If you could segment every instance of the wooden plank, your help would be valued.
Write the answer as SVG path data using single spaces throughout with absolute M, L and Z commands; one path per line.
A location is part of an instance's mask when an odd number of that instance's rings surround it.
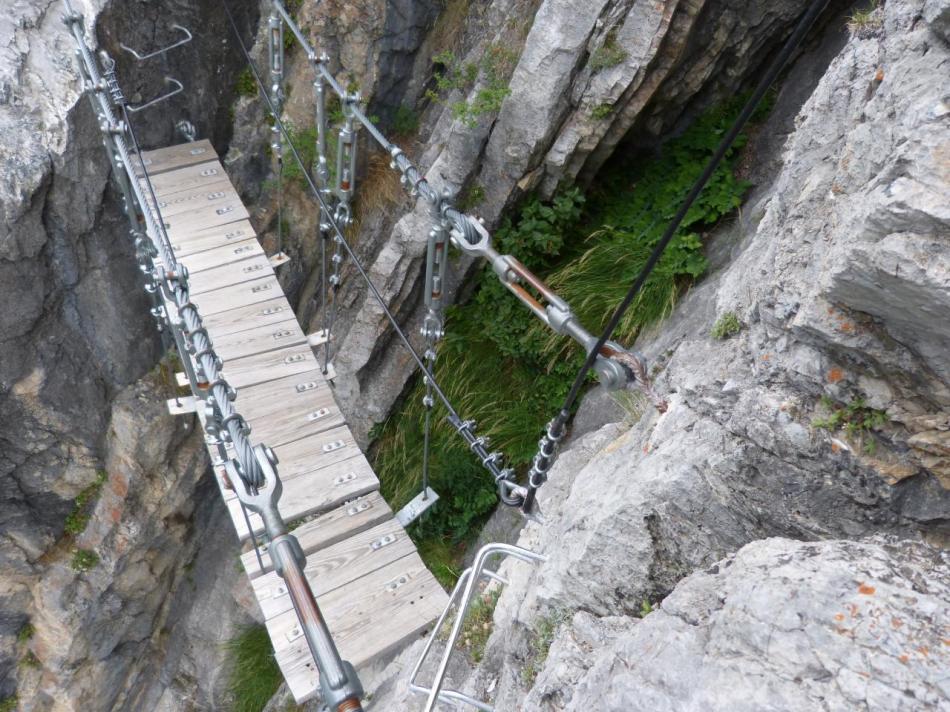
M 374 491 L 358 499 L 351 501 L 301 525 L 292 531 L 297 538 L 305 554 L 324 549 L 393 517 L 392 511 L 380 494 Z M 253 549 L 242 555 L 241 559 L 248 576 L 253 579 L 274 569 L 266 544 L 260 548 L 265 569 L 260 568 L 257 557 Z
M 190 275 L 195 274 L 227 264 L 231 264 L 254 257 L 264 256 L 263 250 L 256 239 L 251 238 L 213 249 L 182 255 L 176 252 L 176 258 L 187 267 Z
M 159 196 L 158 201 L 159 210 L 164 218 L 190 211 L 198 207 L 214 204 L 222 204 L 228 200 L 239 199 L 230 182 L 225 177 L 224 179 L 185 191 Z
M 235 304 L 230 308 L 213 313 L 207 313 L 202 309 L 202 316 L 204 324 L 211 334 L 213 340 L 229 334 L 251 329 L 266 324 L 274 324 L 287 320 L 289 314 L 294 313 L 289 303 L 278 288 L 277 292 L 270 290 L 265 290 L 268 299 L 258 302 L 251 302 L 243 305 Z
M 177 237 L 172 246 L 174 252 L 178 252 L 184 249 L 199 251 L 233 243 L 239 241 L 249 239 L 257 236 L 250 222 L 246 220 L 241 220 L 193 234 L 186 234 Z
M 192 295 L 191 300 L 198 308 L 203 320 L 206 325 L 211 321 L 207 317 L 215 314 L 253 305 L 280 297 L 285 302 L 280 285 L 274 275 L 198 295 Z M 218 323 L 230 320 L 230 317 L 215 321 Z
M 342 657 L 358 668 L 397 649 L 418 636 L 435 622 L 447 603 L 447 596 L 416 554 L 412 554 L 317 599 Z M 303 636 L 295 637 L 300 629 L 295 611 L 289 611 L 269 620 L 266 624 L 275 648 L 275 655 L 290 689 L 298 703 L 314 697 L 319 683 L 316 667 Z
M 154 192 L 159 198 L 183 191 L 190 190 L 211 183 L 228 179 L 224 168 L 218 160 L 214 158 L 205 162 L 155 175 L 150 175 L 150 179 Z M 144 191 L 148 194 L 148 189 L 144 178 L 139 178 Z
M 325 468 L 300 477 L 284 480 L 280 462 L 277 469 L 281 476 L 283 490 L 278 509 L 284 520 L 289 522 L 333 509 L 354 498 L 378 490 L 379 482 L 368 463 L 361 456 L 334 468 Z M 241 540 L 247 539 L 249 535 L 239 501 L 231 490 L 225 490 L 227 504 L 234 526 Z M 261 535 L 265 530 L 259 515 L 248 512 L 255 535 Z
M 266 256 L 260 253 L 256 256 L 250 257 L 237 263 L 225 264 L 190 275 L 189 280 L 190 293 L 194 296 L 267 276 L 273 276 L 274 272 Z
M 240 392 L 242 407 L 259 416 L 263 416 L 288 410 L 304 410 L 316 407 L 324 407 L 315 400 L 311 401 L 311 397 L 327 395 L 331 393 L 331 388 L 318 367 L 312 370 L 259 385 L 242 388 Z M 297 403 L 307 403 L 301 409 Z
M 355 534 L 338 543 L 310 554 L 304 571 L 314 593 L 318 598 L 415 552 L 414 544 L 396 519 L 390 519 L 374 527 Z M 271 572 L 252 581 L 252 586 L 265 620 L 273 618 L 293 608 L 285 583 L 276 572 Z
M 273 447 L 286 444 L 339 427 L 345 423 L 345 418 L 335 403 L 332 393 L 327 390 L 317 390 L 307 393 L 305 400 L 293 402 L 278 412 L 261 414 L 245 400 L 240 400 L 238 407 L 251 427 L 255 440 Z M 243 393 L 238 393 L 238 399 L 243 398 Z M 265 387 L 270 384 L 261 384 Z
M 235 194 L 224 201 L 212 204 L 194 208 L 188 211 L 164 217 L 167 232 L 172 242 L 178 242 L 198 233 L 249 218 L 249 213 Z
M 305 343 L 299 345 L 224 362 L 223 374 L 230 384 L 237 389 L 316 369 L 318 364 L 309 346 Z
M 137 157 L 133 156 L 131 160 L 132 166 L 137 175 L 142 175 L 142 163 L 150 175 L 156 175 L 168 171 L 205 162 L 217 158 L 215 150 L 207 139 L 185 143 L 150 151 L 143 152 L 141 164 Z
M 307 341 L 298 325 L 295 317 L 276 324 L 267 324 L 244 331 L 220 337 L 214 340 L 214 346 L 218 355 L 226 361 L 233 360 L 286 347 L 299 345 Z
M 339 425 L 339 427 L 279 446 L 272 446 L 279 460 L 278 469 L 282 482 L 286 483 L 293 479 L 326 469 L 333 470 L 334 476 L 349 476 L 354 472 L 360 473 L 364 470 L 372 471 L 348 428 Z M 252 430 L 251 439 L 256 442 L 265 442 Z M 226 499 L 235 498 L 236 494 L 232 492 L 226 495 Z M 229 455 L 233 456 L 230 445 L 227 445 Z

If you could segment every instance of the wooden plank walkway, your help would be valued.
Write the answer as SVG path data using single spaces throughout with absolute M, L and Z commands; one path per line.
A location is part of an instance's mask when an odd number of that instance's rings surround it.
M 198 141 L 142 154 L 177 258 L 189 269 L 192 300 L 198 307 L 215 348 L 224 363 L 223 374 L 238 393 L 235 404 L 251 427 L 251 440 L 274 448 L 283 485 L 280 512 L 308 555 L 306 573 L 342 656 L 359 668 L 401 648 L 431 627 L 447 603 L 447 596 L 416 553 L 415 547 L 378 491 L 380 483 L 353 438 L 334 399 L 331 384 L 326 380 L 249 220 L 249 216 L 209 142 Z M 217 467 L 215 476 L 237 533 L 247 549 L 241 559 L 250 579 L 273 643 L 277 661 L 298 704 L 316 695 L 318 674 L 282 580 L 275 573 L 265 546 L 262 550 L 263 569 L 250 543 L 251 535 L 235 493 L 226 487 L 223 468 Z M 254 536 L 264 532 L 259 516 L 248 513 Z

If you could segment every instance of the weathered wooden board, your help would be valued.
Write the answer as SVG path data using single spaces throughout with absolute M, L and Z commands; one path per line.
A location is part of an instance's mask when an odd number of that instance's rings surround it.
M 174 243 L 210 229 L 239 221 L 247 220 L 249 213 L 238 198 L 234 196 L 222 201 L 199 207 L 173 215 L 164 216 L 166 228 L 170 240 Z
M 207 315 L 202 311 L 203 322 L 214 340 L 225 335 L 255 328 L 265 324 L 275 324 L 287 320 L 288 315 L 294 313 L 288 301 L 279 290 L 275 293 L 270 292 L 267 299 L 263 301 L 250 303 Z
M 228 180 L 226 172 L 220 162 L 216 158 L 205 162 L 155 175 L 150 175 L 150 179 L 154 192 L 159 198 L 176 193 L 193 189 L 207 184 L 224 180 Z M 139 179 L 144 191 L 148 193 L 147 184 L 144 177 Z
M 367 530 L 353 534 L 347 539 L 313 553 L 307 557 L 305 573 L 316 596 L 320 597 L 415 552 L 415 546 L 397 520 L 390 519 Z M 285 583 L 276 572 L 271 572 L 251 582 L 265 621 L 293 608 Z
M 209 324 L 217 321 L 208 318 L 218 313 L 233 310 L 280 297 L 286 303 L 280 285 L 275 277 L 271 275 L 263 278 L 197 295 L 191 296 L 191 301 L 197 305 L 207 329 Z M 216 322 L 230 321 L 230 317 Z
M 326 468 L 309 473 L 303 477 L 285 479 L 281 473 L 283 492 L 278 509 L 286 523 L 331 510 L 354 498 L 378 490 L 378 480 L 366 461 L 360 457 L 331 468 Z M 243 541 L 249 536 L 239 501 L 232 491 L 227 491 L 226 501 L 236 530 Z M 257 514 L 249 513 L 254 532 L 258 535 L 264 532 L 263 524 Z M 280 473 L 283 462 L 279 463 L 277 468 Z
M 297 538 L 305 554 L 324 549 L 392 518 L 394 513 L 379 493 L 374 491 L 362 497 L 344 504 L 303 524 L 292 531 Z M 263 572 L 253 549 L 242 555 L 242 562 L 248 575 L 252 579 L 273 570 L 273 564 L 266 546 L 262 546 L 261 551 L 264 568 Z
M 412 554 L 317 599 L 342 657 L 358 668 L 372 660 L 395 650 L 427 629 L 437 620 L 447 602 L 447 596 L 416 554 Z M 300 632 L 296 612 L 289 611 L 268 621 L 266 625 L 275 647 L 275 656 L 291 691 L 298 703 L 313 697 L 318 687 L 318 673 L 304 637 L 296 635 Z
M 306 343 L 306 338 L 294 317 L 275 324 L 264 324 L 248 330 L 218 337 L 214 339 L 215 351 L 225 362 L 256 354 Z
M 344 416 L 335 403 L 332 393 L 326 390 L 308 392 L 306 400 L 296 402 L 277 412 L 260 414 L 252 407 L 248 407 L 245 400 L 238 407 L 251 427 L 255 441 L 264 443 L 272 447 L 286 444 L 339 427 L 345 423 Z M 238 399 L 243 396 L 239 392 Z
M 226 264 L 191 275 L 189 279 L 190 291 L 193 296 L 267 276 L 273 276 L 274 272 L 265 254 L 259 254 L 236 263 Z
M 157 175 L 164 172 L 209 161 L 218 158 L 209 140 L 204 139 L 199 141 L 185 143 L 156 150 L 143 152 L 141 164 L 137 157 L 133 156 L 131 160 L 132 166 L 137 175 L 142 175 L 142 163 L 150 175 Z
M 318 365 L 308 344 L 299 345 L 228 361 L 224 362 L 223 375 L 233 387 L 239 389 L 243 387 L 266 382 L 315 369 Z M 201 299 L 200 295 L 192 300 Z
M 256 239 L 251 238 L 211 249 L 184 254 L 180 251 L 175 252 L 177 260 L 185 265 L 191 275 L 227 264 L 232 264 L 253 257 L 264 256 L 264 252 Z
M 227 178 L 185 191 L 182 191 L 158 197 L 158 207 L 161 213 L 165 218 L 202 207 L 214 204 L 222 204 L 228 200 L 238 199 L 237 195 Z M 146 192 L 146 198 L 150 197 Z
M 177 254 L 184 250 L 195 252 L 222 246 L 252 238 L 257 236 L 250 222 L 246 220 L 241 220 L 203 231 L 193 235 L 189 234 L 178 236 L 172 243 L 173 251 Z
M 331 388 L 318 367 L 314 369 L 260 385 L 246 387 L 241 390 L 242 407 L 257 415 L 262 416 L 283 411 L 288 409 L 299 410 L 298 403 L 317 404 L 309 399 L 317 394 L 331 394 Z M 302 408 L 307 411 L 308 406 Z

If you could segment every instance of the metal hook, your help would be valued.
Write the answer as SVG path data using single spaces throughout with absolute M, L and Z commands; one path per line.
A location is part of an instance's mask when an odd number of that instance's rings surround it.
M 127 109 L 130 113 L 134 113 L 150 107 L 157 104 L 165 101 L 183 90 L 183 85 L 176 79 L 166 76 L 164 80 L 166 84 L 172 84 L 176 85 L 176 88 L 169 92 L 150 101 L 145 104 L 136 106 L 127 105 Z
M 121 43 L 119 45 L 121 49 L 130 53 L 140 62 L 165 53 L 175 48 L 186 44 L 192 40 L 192 35 L 188 29 L 175 23 L 172 28 L 181 31 L 187 36 L 177 42 L 145 55 L 141 54 L 135 50 Z

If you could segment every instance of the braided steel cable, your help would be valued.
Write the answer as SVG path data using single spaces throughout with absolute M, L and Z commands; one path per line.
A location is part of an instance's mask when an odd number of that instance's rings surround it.
M 464 439 L 483 465 L 494 477 L 500 498 L 507 504 L 515 506 L 521 502 L 520 494 L 511 494 L 519 489 L 512 481 L 514 474 L 511 469 L 499 467 L 503 456 L 496 452 L 490 453 L 485 447 L 487 440 L 474 435 L 475 422 L 462 419 L 412 344 L 368 274 L 361 260 L 346 241 L 336 216 L 328 204 L 322 192 L 317 186 L 282 120 L 277 115 L 259 71 L 241 37 L 238 26 L 227 1 L 222 4 L 239 47 L 258 86 L 260 96 L 275 119 L 275 123 L 299 167 L 310 191 L 327 217 L 327 224 L 334 234 L 335 238 L 344 249 L 375 300 L 380 306 L 398 338 L 406 348 L 415 364 L 432 385 L 432 390 L 448 411 L 448 421 Z M 353 113 L 361 122 L 365 120 L 369 131 L 379 140 L 380 134 L 354 104 Z M 342 92 L 342 87 L 330 76 L 328 81 L 335 90 Z M 309 45 L 304 44 L 310 57 L 315 56 Z M 434 196 L 436 192 L 429 187 Z
M 246 486 L 254 490 L 264 484 L 265 478 L 248 439 L 249 427 L 231 403 L 235 394 L 221 374 L 222 363 L 215 353 L 196 306 L 190 302 L 187 281 L 187 269 L 176 260 L 144 162 L 140 161 L 144 179 L 152 199 L 151 204 L 143 193 L 141 184 L 131 168 L 133 164 L 124 134 L 105 95 L 110 84 L 101 77 L 98 65 L 85 41 L 82 29 L 82 18 L 73 8 L 69 0 L 63 0 L 67 12 L 64 19 L 75 39 L 80 59 L 92 85 L 89 89 L 95 98 L 116 152 L 116 162 L 127 174 L 130 188 L 138 205 L 147 228 L 147 234 L 157 254 L 161 255 L 163 267 L 155 269 L 152 276 L 176 306 L 184 335 L 190 339 L 194 360 L 198 364 L 203 383 L 207 385 L 209 395 L 207 399 L 220 426 L 212 433 L 230 440 L 235 450 L 241 476 Z M 126 119 L 124 129 L 134 138 L 132 126 Z M 168 314 L 168 321 L 176 328 L 174 320 Z

